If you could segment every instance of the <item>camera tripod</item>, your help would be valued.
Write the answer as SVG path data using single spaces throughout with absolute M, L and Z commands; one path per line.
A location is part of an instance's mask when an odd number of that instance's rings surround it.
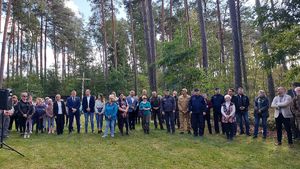
M 4 149 L 8 150 L 13 151 L 22 156 L 25 157 L 24 155 L 15 149 L 5 143 L 4 142 L 4 110 L 1 110 L 0 111 L 2 111 L 1 116 L 1 120 L 2 118 L 1 123 L 1 130 L 0 145 L 0 149 Z

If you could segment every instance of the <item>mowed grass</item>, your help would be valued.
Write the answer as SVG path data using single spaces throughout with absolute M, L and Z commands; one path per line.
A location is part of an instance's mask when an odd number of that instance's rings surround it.
M 195 138 L 191 135 L 186 134 L 180 135 L 178 131 L 173 135 L 167 134 L 165 130 L 153 130 L 153 123 L 150 131 L 150 135 L 144 135 L 139 124 L 137 130 L 130 132 L 130 136 L 120 136 L 118 130 L 115 138 L 108 137 L 104 139 L 99 134 L 85 133 L 78 134 L 76 133 L 69 135 L 65 128 L 65 134 L 61 136 L 44 134 L 32 135 L 30 139 L 25 139 L 19 136 L 16 132 L 12 132 L 6 143 L 23 153 L 25 158 L 13 152 L 2 149 L 0 151 L 0 169 L 52 169 L 71 169 L 78 168 L 82 169 L 105 168 L 125 168 L 130 169 L 135 168 L 139 169 L 154 168 L 168 168 L 172 169 L 183 168 L 192 168 L 197 169 L 208 168 L 212 169 L 225 168 L 259 168 L 263 169 L 270 168 L 288 168 L 295 169 L 300 168 L 300 142 L 295 142 L 294 148 L 289 148 L 285 140 L 282 146 L 276 147 L 274 144 L 276 138 L 269 138 L 265 141 L 261 138 L 254 140 L 250 137 L 242 136 L 237 136 L 233 142 L 228 143 L 223 135 L 212 135 L 206 134 L 204 138 Z

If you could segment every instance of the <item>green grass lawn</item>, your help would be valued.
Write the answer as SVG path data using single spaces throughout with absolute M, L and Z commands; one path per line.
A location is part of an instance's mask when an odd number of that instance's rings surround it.
M 98 134 L 80 134 L 74 133 L 68 136 L 67 132 L 61 136 L 44 134 L 32 135 L 30 139 L 22 139 L 16 132 L 12 132 L 9 139 L 6 142 L 24 154 L 27 157 L 22 157 L 15 153 L 1 149 L 0 152 L 0 169 L 14 169 L 21 168 L 30 169 L 57 168 L 61 169 L 68 168 L 84 168 L 88 169 L 97 168 L 128 168 L 126 169 L 136 168 L 140 169 L 147 168 L 168 168 L 172 169 L 181 168 L 192 168 L 196 169 L 205 168 L 215 169 L 220 168 L 259 168 L 263 169 L 270 168 L 288 168 L 295 169 L 300 168 L 300 147 L 299 142 L 295 142 L 295 148 L 288 148 L 285 137 L 282 146 L 278 147 L 274 146 L 275 138 L 269 138 L 264 142 L 261 137 L 254 141 L 252 137 L 238 136 L 230 143 L 227 142 L 223 135 L 210 135 L 206 134 L 204 138 L 200 139 L 187 134 L 181 136 L 178 132 L 174 135 L 168 135 L 165 131 L 157 130 L 151 130 L 149 135 L 144 135 L 139 125 L 138 130 L 131 132 L 129 136 L 121 136 L 117 133 L 115 138 L 108 137 L 104 139 Z

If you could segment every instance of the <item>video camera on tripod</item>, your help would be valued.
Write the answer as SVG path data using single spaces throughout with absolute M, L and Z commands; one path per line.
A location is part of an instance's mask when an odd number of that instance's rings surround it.
M 0 89 L 0 110 L 11 110 L 12 108 L 12 99 L 13 91 L 10 89 Z

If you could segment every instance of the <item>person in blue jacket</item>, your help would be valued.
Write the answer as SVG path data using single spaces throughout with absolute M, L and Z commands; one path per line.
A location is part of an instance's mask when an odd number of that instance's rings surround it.
M 204 117 L 206 113 L 207 106 L 203 97 L 204 96 L 201 96 L 199 88 L 194 90 L 194 94 L 191 98 L 189 104 L 189 110 L 192 114 L 191 115 L 192 129 L 193 127 L 194 136 L 203 136 L 204 132 Z
M 106 103 L 104 112 L 106 123 L 106 128 L 103 136 L 102 136 L 103 138 L 107 137 L 108 133 L 108 129 L 110 129 L 111 137 L 114 137 L 115 123 L 115 122 L 117 118 L 118 106 L 115 102 L 115 97 L 114 95 L 110 95 L 109 97 L 109 101 L 110 102 Z

